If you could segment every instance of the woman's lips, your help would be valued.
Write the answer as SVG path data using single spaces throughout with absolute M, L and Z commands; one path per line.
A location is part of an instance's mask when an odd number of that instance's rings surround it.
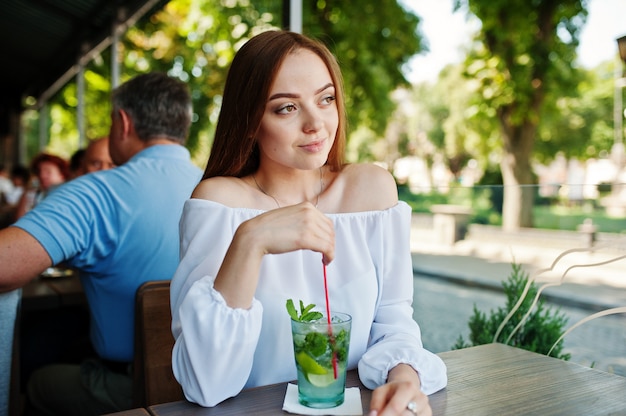
M 300 145 L 299 147 L 305 151 L 313 153 L 321 151 L 324 147 L 325 140 L 316 140 L 318 141 L 311 142 L 304 145 Z

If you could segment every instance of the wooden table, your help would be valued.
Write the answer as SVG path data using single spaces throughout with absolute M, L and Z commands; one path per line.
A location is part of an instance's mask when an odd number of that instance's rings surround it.
M 38 277 L 33 280 L 23 287 L 22 292 L 21 309 L 25 311 L 43 310 L 59 308 L 64 306 L 85 305 L 86 300 L 82 285 L 76 272 L 72 276 L 66 277 L 48 278 Z
M 142 408 L 134 408 L 136 409 L 132 409 L 124 411 L 117 412 L 109 414 L 103 416 L 134 416 L 150 416 L 150 414 L 146 409 Z
M 603 372 L 576 364 L 500 344 L 490 344 L 438 354 L 447 364 L 449 382 L 447 388 L 430 396 L 430 402 L 434 415 L 587 415 L 626 414 L 626 378 Z
M 12 368 L 16 369 L 12 376 L 12 381 L 19 394 L 21 385 L 26 381 L 33 370 L 47 364 L 67 361 L 69 357 L 86 350 L 88 344 L 89 326 L 89 312 L 86 298 L 78 274 L 74 272 L 73 276 L 51 278 L 37 277 L 22 288 L 22 294 L 13 346 L 15 352 L 12 358 Z M 76 355 L 77 360 L 82 356 Z
M 572 363 L 500 344 L 488 344 L 439 354 L 448 367 L 448 388 L 429 396 L 434 415 L 575 415 L 626 414 L 626 378 L 585 367 Z M 204 408 L 185 401 L 181 401 L 151 406 L 147 410 L 154 416 L 220 416 L 250 414 L 259 415 L 287 414 L 281 410 L 287 382 L 273 385 L 249 389 L 213 408 Z M 348 373 L 347 387 L 360 386 L 364 412 L 368 412 L 371 392 L 362 386 L 354 370 Z
M 241 392 L 238 396 L 229 399 L 212 408 L 205 408 L 186 401 L 181 401 L 150 406 L 148 410 L 152 416 L 184 416 L 204 415 L 237 416 L 243 415 L 266 416 L 289 413 L 281 411 L 287 387 L 287 382 L 272 385 L 248 389 Z M 346 382 L 347 387 L 359 387 L 361 391 L 361 398 L 363 409 L 368 409 L 371 396 L 371 391 L 367 389 L 361 384 L 356 370 L 348 371 Z

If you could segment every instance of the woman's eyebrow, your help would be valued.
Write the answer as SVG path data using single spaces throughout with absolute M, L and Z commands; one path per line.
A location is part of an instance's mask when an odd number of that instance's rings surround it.
M 290 93 L 276 93 L 269 97 L 268 101 L 281 98 L 298 98 L 299 96 L 298 94 Z M 334 87 L 334 83 L 328 83 L 314 92 L 316 94 L 318 94 L 329 88 Z

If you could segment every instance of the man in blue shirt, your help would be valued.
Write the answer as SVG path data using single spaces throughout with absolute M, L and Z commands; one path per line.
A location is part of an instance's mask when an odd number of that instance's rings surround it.
M 179 258 L 178 224 L 183 206 L 201 177 L 201 171 L 191 163 L 189 153 L 183 145 L 188 133 L 192 115 L 190 95 L 185 84 L 158 72 L 137 76 L 113 91 L 109 149 L 114 163 L 119 167 L 82 176 L 61 186 L 33 210 L 10 227 L 0 232 L 0 291 L 7 291 L 24 285 L 48 267 L 63 262 L 79 270 L 90 310 L 90 339 L 100 359 L 86 362 L 80 366 L 62 365 L 47 366 L 33 373 L 28 385 L 26 410 L 32 414 L 95 415 L 132 408 L 132 379 L 129 366 L 133 357 L 134 304 L 136 290 L 145 281 L 170 279 L 176 270 Z

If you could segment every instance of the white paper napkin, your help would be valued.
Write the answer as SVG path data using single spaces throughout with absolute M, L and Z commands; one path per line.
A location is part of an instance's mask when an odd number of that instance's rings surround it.
M 307 407 L 299 403 L 298 398 L 298 390 L 297 385 L 289 383 L 287 389 L 283 406 L 283 410 L 284 410 L 290 413 L 302 415 L 363 415 L 360 391 L 358 387 L 346 388 L 345 393 L 345 400 L 341 405 L 333 408 L 321 409 L 316 409 Z

